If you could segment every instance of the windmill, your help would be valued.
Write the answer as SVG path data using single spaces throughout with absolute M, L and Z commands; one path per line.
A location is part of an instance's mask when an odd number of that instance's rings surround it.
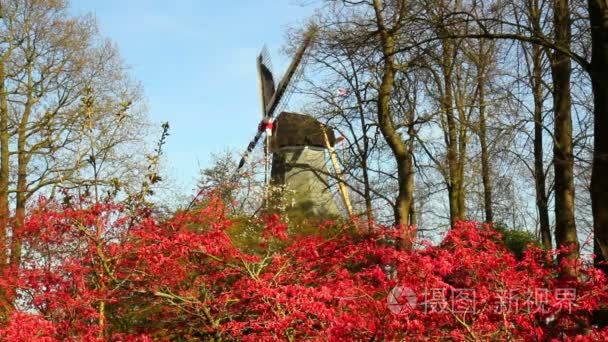
M 262 118 L 254 137 L 250 142 L 238 165 L 237 175 L 264 134 L 266 138 L 265 150 L 266 162 L 266 181 L 278 185 L 284 185 L 294 193 L 295 207 L 313 215 L 339 215 L 338 210 L 332 195 L 327 186 L 327 170 L 325 164 L 325 151 L 332 148 L 335 142 L 334 132 L 309 115 L 286 112 L 282 110 L 286 105 L 294 89 L 294 85 L 301 74 L 306 54 L 314 39 L 316 29 L 312 26 L 304 35 L 303 39 L 284 75 L 276 87 L 269 56 L 265 47 L 257 58 L 257 65 L 262 106 Z M 272 152 L 272 167 L 269 180 L 268 173 L 270 154 Z

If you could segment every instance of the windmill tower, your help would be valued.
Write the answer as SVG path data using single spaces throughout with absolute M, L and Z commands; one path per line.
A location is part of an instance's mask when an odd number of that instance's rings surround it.
M 239 164 L 239 169 L 244 165 L 249 155 L 263 135 L 266 134 L 266 156 L 272 155 L 272 160 L 269 184 L 284 186 L 286 199 L 294 204 L 294 208 L 304 215 L 325 216 L 338 216 L 339 212 L 327 181 L 329 174 L 326 165 L 325 153 L 327 148 L 333 148 L 335 141 L 333 130 L 329 129 L 309 115 L 287 112 L 280 109 L 285 107 L 293 89 L 306 52 L 314 39 L 315 27 L 306 32 L 303 40 L 283 77 L 276 87 L 268 56 L 264 49 L 258 57 L 257 61 L 262 107 L 262 119 L 256 134 L 250 143 Z M 279 113 L 275 119 L 275 112 Z
M 327 143 L 324 137 L 323 129 L 327 131 L 330 146 L 334 146 L 335 138 L 332 130 L 328 129 L 317 120 L 310 116 L 302 114 L 287 112 L 282 112 L 277 118 L 275 122 L 276 131 L 270 140 L 270 149 L 272 157 L 271 183 L 275 185 L 284 185 L 286 189 L 286 198 L 292 200 L 296 209 L 306 214 L 317 216 L 338 216 L 339 212 L 327 181 L 329 173 L 326 164 L 326 155 Z

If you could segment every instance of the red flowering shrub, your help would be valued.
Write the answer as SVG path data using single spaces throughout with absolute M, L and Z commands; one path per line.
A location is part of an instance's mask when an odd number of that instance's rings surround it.
M 608 333 L 590 325 L 590 314 L 608 299 L 605 276 L 594 269 L 579 264 L 579 280 L 558 278 L 559 269 L 545 251 L 530 247 L 519 260 L 503 246 L 498 232 L 482 225 L 463 221 L 453 228 L 439 246 L 427 246 L 411 251 L 396 250 L 393 242 L 398 235 L 394 230 L 377 227 L 376 232 L 367 235 L 353 234 L 347 227 L 322 225 L 318 234 L 299 235 L 275 216 L 247 224 L 257 246 L 244 247 L 239 241 L 243 231 L 237 234 L 220 201 L 209 199 L 203 208 L 162 221 L 145 214 L 132 215 L 117 205 L 95 205 L 81 210 L 44 202 L 29 216 L 26 228 L 25 266 L 15 277 L 19 308 L 0 329 L 0 339 L 9 341 L 101 340 L 136 341 L 182 339 L 297 340 L 308 338 L 328 340 L 435 340 L 439 339 L 500 340 L 507 339 L 544 340 L 553 338 L 606 339 Z

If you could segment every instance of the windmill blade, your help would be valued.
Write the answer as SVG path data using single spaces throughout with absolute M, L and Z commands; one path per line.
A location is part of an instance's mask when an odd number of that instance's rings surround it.
M 316 32 L 316 27 L 312 26 L 306 33 L 303 41 L 296 52 L 293 59 L 281 81 L 280 81 L 272 98 L 266 107 L 265 112 L 265 117 L 272 117 L 275 111 L 287 89 L 299 65 L 303 58 L 306 51 L 311 44 L 312 41 Z
M 275 85 L 272 70 L 272 63 L 265 45 L 257 58 L 257 63 L 262 109 L 262 116 L 265 117 L 265 108 L 271 100 L 275 93 Z M 258 131 L 254 137 L 250 142 L 237 167 L 237 171 L 243 167 L 252 151 L 256 146 L 264 132 L 265 131 L 259 127 Z
M 304 67 L 307 62 L 305 56 L 295 74 L 292 78 L 289 85 L 287 87 L 284 94 L 279 101 L 279 103 L 275 110 L 275 112 L 279 113 L 283 112 L 289 103 L 296 89 L 296 85 L 303 76 L 304 72 Z
M 254 137 L 250 142 L 238 165 L 237 170 L 239 170 L 243 167 L 247 160 L 249 156 L 257 144 L 261 137 L 264 132 L 263 130 L 258 130 L 258 131 Z
M 262 59 L 263 64 L 268 68 L 273 75 L 274 75 L 275 71 L 273 67 L 273 65 L 271 57 L 266 45 L 263 45 L 263 46 L 260 52 L 260 56 Z
M 294 76 L 298 72 L 298 67 L 302 61 L 306 51 L 311 44 L 316 32 L 316 26 L 311 26 L 306 33 L 303 41 L 296 52 L 293 59 L 288 68 L 285 74 L 270 98 L 264 109 L 264 118 L 256 134 L 249 144 L 238 165 L 237 172 L 243 167 L 252 151 L 256 146 L 265 130 L 263 126 L 267 123 L 271 122 L 274 112 L 280 103 L 282 98 L 286 93 Z M 266 90 L 262 84 L 262 92 L 263 102 L 265 102 L 265 97 L 274 87 L 274 81 L 270 68 L 266 67 L 269 73 L 265 76 L 264 65 L 264 49 L 261 54 L 262 58 L 258 57 L 258 64 L 259 70 L 264 72 L 260 72 L 260 79 L 262 82 L 272 80 L 272 86 L 268 82 Z M 269 62 L 269 58 L 265 59 Z M 270 78 L 266 79 L 267 75 Z
M 272 64 L 267 50 L 265 46 L 264 46 L 257 59 L 257 64 L 259 80 L 260 91 L 262 107 L 262 116 L 265 116 L 265 109 L 268 104 L 271 100 L 275 92 L 275 84 L 273 75 L 272 70 Z

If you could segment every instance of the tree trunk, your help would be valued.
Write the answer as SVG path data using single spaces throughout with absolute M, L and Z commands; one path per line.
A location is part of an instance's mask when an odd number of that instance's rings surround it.
M 555 214 L 556 224 L 555 231 L 556 243 L 558 247 L 564 246 L 571 249 L 567 252 L 560 254 L 559 258 L 577 259 L 579 255 L 579 246 L 575 224 L 574 207 L 574 190 L 571 105 L 570 82 L 571 71 L 570 58 L 564 54 L 556 52 L 552 55 L 551 66 L 553 83 L 554 119 L 554 156 L 553 160 L 555 173 Z M 556 44 L 569 48 L 571 32 L 568 0 L 554 0 L 554 27 Z M 564 271 L 563 276 L 574 276 L 576 271 L 568 266 Z
M 489 44 L 484 40 L 480 40 L 478 48 L 476 61 L 477 81 L 477 96 L 479 115 L 479 121 L 478 134 L 481 152 L 481 171 L 483 190 L 484 216 L 484 220 L 487 224 L 493 222 L 493 203 L 490 160 L 487 137 L 487 131 L 485 93 L 486 88 L 487 76 L 490 61 L 493 59 L 494 49 L 493 45 Z
M 412 199 L 414 183 L 410 157 L 408 148 L 395 127 L 391 116 L 390 103 L 391 94 L 393 90 L 395 69 L 394 60 L 395 49 L 394 36 L 394 32 L 385 27 L 384 20 L 382 13 L 382 5 L 380 0 L 374 0 L 374 9 L 376 16 L 376 22 L 381 40 L 383 56 L 383 70 L 382 79 L 378 95 L 378 102 L 377 111 L 379 128 L 383 136 L 390 148 L 393 154 L 397 165 L 398 191 L 394 209 L 395 223 L 402 228 L 401 244 L 404 249 L 411 249 L 413 243 L 414 233 L 408 226 L 409 214 Z
M 409 174 L 414 175 L 414 162 L 413 155 L 414 157 L 415 137 L 416 133 L 414 123 L 415 125 L 415 112 L 413 111 L 409 111 L 408 118 L 408 131 L 409 141 L 407 145 L 409 150 L 408 151 L 409 156 L 408 157 L 409 160 L 407 165 Z M 414 181 L 412 177 L 411 187 L 410 191 L 412 196 L 410 204 L 409 217 L 408 222 L 411 227 L 417 227 L 417 215 L 415 207 L 414 192 Z
M 542 112 L 543 108 L 542 73 L 542 49 L 540 45 L 536 44 L 531 44 L 531 55 L 532 69 L 529 77 L 529 81 L 532 92 L 534 104 L 534 110 L 533 114 L 534 124 L 534 140 L 533 144 L 534 164 L 535 195 L 539 221 L 541 243 L 544 248 L 548 250 L 552 249 L 552 241 L 548 205 L 548 197 L 546 189 L 546 176 L 544 166 L 544 156 L 543 133 L 544 125 Z M 528 7 L 528 11 L 527 15 L 534 32 L 542 32 L 539 0 L 531 0 L 527 3 Z
M 7 231 L 9 227 L 9 219 L 10 215 L 8 194 L 10 173 L 9 170 L 9 147 L 8 114 L 8 104 L 5 83 L 4 59 L 0 63 L 0 277 L 6 277 L 8 258 L 8 253 Z M 12 308 L 10 297 L 13 297 L 3 289 L 0 289 L 0 317 L 7 315 Z
M 17 196 L 15 214 L 15 220 L 13 228 L 13 234 L 11 242 L 11 254 L 10 263 L 13 270 L 18 270 L 21 264 L 22 240 L 23 228 L 25 220 L 26 206 L 25 208 L 27 195 L 25 193 L 26 185 L 25 187 L 26 181 L 25 174 L 22 179 L 21 172 L 18 177 L 17 188 Z
M 465 167 L 467 144 L 468 116 L 467 116 L 465 106 L 466 94 L 463 90 L 459 96 L 460 98 L 458 107 L 459 121 L 458 127 L 459 132 L 458 137 L 458 153 L 457 164 L 458 170 L 457 180 L 458 191 L 457 189 L 458 197 L 458 217 L 462 220 L 466 219 L 466 199 L 465 176 Z
M 362 142 L 363 140 L 363 149 L 360 153 L 361 159 L 361 165 L 363 181 L 364 191 L 364 197 L 367 223 L 369 232 L 371 232 L 373 225 L 374 217 L 372 201 L 371 194 L 371 186 L 369 176 L 368 164 L 369 148 L 370 150 L 369 141 L 369 137 L 367 136 L 367 132 L 365 128 L 366 122 L 365 113 L 363 109 L 361 104 L 363 101 L 359 96 L 357 92 L 357 102 L 359 106 L 359 117 L 363 131 Z
M 9 171 L 9 150 L 8 109 L 8 103 L 5 85 L 5 79 L 4 60 L 0 61 L 0 272 L 5 268 L 7 261 L 7 243 L 6 236 L 10 213 L 9 207 L 8 192 L 10 172 Z
M 364 196 L 368 228 L 370 232 L 373 225 L 374 218 L 372 202 L 371 193 L 371 189 L 367 167 L 367 153 L 368 147 L 366 146 L 365 149 L 365 156 L 362 156 L 363 159 L 361 164 L 362 168 L 364 185 Z M 368 144 L 366 143 L 363 144 L 366 145 Z
M 412 199 L 410 208 L 409 217 L 409 225 L 412 227 L 416 227 L 417 225 L 417 214 L 416 212 L 414 199 Z
M 393 86 L 394 79 L 393 56 L 392 58 L 393 41 L 392 37 L 386 38 L 385 57 L 385 65 L 378 100 L 378 121 L 380 130 L 387 143 L 391 149 L 397 164 L 398 194 L 395 204 L 395 223 L 407 227 L 408 223 L 410 203 L 412 195 L 410 190 L 413 186 L 413 175 L 410 174 L 409 157 L 407 149 L 401 137 L 394 127 L 391 116 L 390 107 L 390 98 Z
M 594 251 L 595 257 L 594 261 L 598 267 L 604 262 L 608 261 L 608 134 L 608 12 L 608 4 L 603 0 L 588 0 L 588 9 L 590 17 L 592 44 L 591 78 L 594 97 L 594 144 L 593 165 L 591 183 L 591 193 L 594 224 Z M 601 268 L 608 274 L 608 266 L 602 264 Z
M 459 176 L 458 155 L 458 143 L 456 123 L 454 118 L 453 105 L 452 73 L 453 69 L 453 50 L 452 41 L 448 39 L 443 41 L 443 57 L 442 62 L 444 90 L 444 94 L 442 100 L 442 105 L 445 116 L 446 128 L 445 139 L 447 151 L 448 183 L 448 189 L 450 216 L 450 223 L 453 227 L 457 221 L 462 220 L 462 214 L 460 210 L 459 200 L 461 197 L 459 192 L 461 188 Z
M 486 117 L 485 110 L 486 106 L 485 101 L 485 58 L 482 60 L 478 69 L 478 74 L 479 118 L 479 136 L 481 151 L 481 164 L 482 180 L 484 192 L 484 200 L 485 222 L 489 223 L 493 222 L 492 197 L 492 188 L 490 172 L 490 165 L 488 149 L 487 136 Z M 482 49 L 480 44 L 480 46 L 480 52 Z M 483 58 L 481 54 L 479 58 Z
M 533 88 L 534 96 L 534 172 L 536 196 L 536 202 L 539 218 L 541 242 L 544 248 L 548 250 L 552 248 L 552 244 L 551 229 L 549 220 L 548 199 L 546 188 L 546 176 L 544 171 L 543 152 L 543 126 L 542 111 L 542 97 L 540 85 L 534 84 Z
M 531 84 L 534 102 L 534 172 L 536 196 L 536 202 L 539 218 L 541 242 L 544 248 L 548 250 L 552 248 L 552 241 L 549 218 L 548 205 L 548 198 L 546 188 L 546 177 L 544 169 L 543 132 L 544 127 L 542 113 L 543 102 L 542 85 L 542 54 L 541 47 L 537 45 L 532 45 L 532 67 Z
M 25 104 L 23 113 L 19 123 L 17 134 L 17 180 L 16 195 L 15 218 L 11 243 L 11 255 L 10 262 L 11 266 L 14 270 L 18 270 L 21 264 L 22 240 L 23 229 L 25 221 L 26 207 L 26 202 L 28 197 L 27 178 L 27 173 L 29 158 L 26 142 L 27 136 L 27 127 L 34 102 L 32 98 L 34 92 L 32 91 Z

